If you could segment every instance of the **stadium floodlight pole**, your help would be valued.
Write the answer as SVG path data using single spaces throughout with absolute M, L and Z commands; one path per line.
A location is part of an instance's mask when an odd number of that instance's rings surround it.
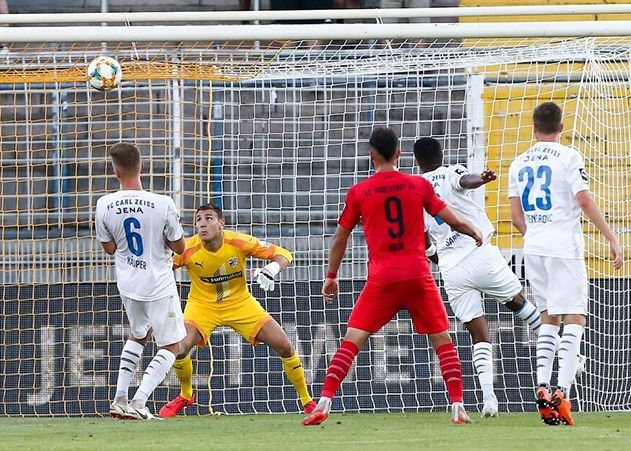
M 422 24 L 342 24 L 268 25 L 222 25 L 200 26 L 110 26 L 107 34 L 111 41 L 126 42 L 181 41 L 198 41 L 283 40 L 317 39 L 322 40 L 353 39 L 469 38 L 521 38 L 552 37 L 631 36 L 631 21 L 577 21 L 575 22 L 551 22 L 537 23 L 536 27 L 530 22 L 490 23 L 444 23 Z M 0 29 L 0 42 L 94 42 L 95 26 L 79 26 L 77 27 L 20 27 Z
M 3 22 L 9 24 L 64 23 L 117 22 L 121 23 L 132 22 L 160 22 L 251 21 L 332 19 L 371 19 L 427 17 L 465 17 L 480 16 L 491 17 L 521 15 L 567 15 L 590 14 L 620 14 L 631 13 L 631 4 L 594 4 L 590 5 L 538 5 L 516 6 L 464 7 L 429 8 L 351 9 L 292 11 L 207 11 L 173 12 L 140 12 L 118 13 L 26 14 L 12 14 L 2 18 Z

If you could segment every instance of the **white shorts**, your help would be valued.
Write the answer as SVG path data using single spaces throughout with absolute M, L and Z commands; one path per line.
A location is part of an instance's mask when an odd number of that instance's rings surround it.
M 139 301 L 128 298 L 123 295 L 120 295 L 131 329 L 131 333 L 134 338 L 141 339 L 145 337 L 152 327 L 156 344 L 160 347 L 176 343 L 185 338 L 186 333 L 179 295 L 175 290 L 173 294 L 167 297 L 152 301 Z
M 511 270 L 497 247 L 490 244 L 486 244 L 476 249 L 454 267 L 441 273 L 450 305 L 454 313 L 459 320 L 465 323 L 484 315 L 482 293 L 503 304 L 512 300 L 522 289 L 521 283 L 517 277 Z
M 525 254 L 524 259 L 527 278 L 530 284 L 535 302 L 539 311 L 547 310 L 549 315 L 578 314 L 587 315 L 588 289 L 588 282 L 584 259 L 567 259 Z

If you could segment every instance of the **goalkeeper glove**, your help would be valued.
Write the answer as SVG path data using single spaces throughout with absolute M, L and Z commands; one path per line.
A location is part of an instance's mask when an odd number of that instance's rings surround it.
M 256 269 L 253 275 L 257 282 L 264 291 L 273 291 L 275 283 L 274 279 L 276 275 L 280 272 L 280 265 L 276 262 L 272 262 L 265 266 L 266 267 Z

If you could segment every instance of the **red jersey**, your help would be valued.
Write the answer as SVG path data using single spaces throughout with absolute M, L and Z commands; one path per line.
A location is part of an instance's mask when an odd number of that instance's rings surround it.
M 430 183 L 422 177 L 414 176 L 395 171 L 387 171 L 377 173 L 365 180 L 351 187 L 347 195 L 345 207 L 337 223 L 348 230 L 352 230 L 362 218 L 365 237 L 369 253 L 368 281 L 379 284 L 411 279 L 429 274 L 428 260 L 425 254 L 424 219 L 424 209 L 432 216 L 437 215 L 447 205 L 439 199 Z

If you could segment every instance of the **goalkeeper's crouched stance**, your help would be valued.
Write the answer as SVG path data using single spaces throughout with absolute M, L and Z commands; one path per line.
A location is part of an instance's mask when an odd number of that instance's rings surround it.
M 214 329 L 219 326 L 227 326 L 232 328 L 252 344 L 265 343 L 279 353 L 288 380 L 295 386 L 305 413 L 313 411 L 315 404 L 309 393 L 300 359 L 282 328 L 249 292 L 246 281 L 246 257 L 250 256 L 272 261 L 268 265 L 254 272 L 253 277 L 264 291 L 273 291 L 276 275 L 292 262 L 292 254 L 284 248 L 260 241 L 252 236 L 224 229 L 225 222 L 222 210 L 215 205 L 205 205 L 198 208 L 195 215 L 196 235 L 187 239 L 185 252 L 174 258 L 174 268 L 186 267 L 191 279 L 191 287 L 184 314 L 187 335 L 181 343 L 183 349 L 172 367 L 181 384 L 181 394 L 160 409 L 160 417 L 172 417 L 185 407 L 192 405 L 195 400 L 192 384 L 192 362 L 188 352 L 196 345 L 202 347 L 206 345 Z

